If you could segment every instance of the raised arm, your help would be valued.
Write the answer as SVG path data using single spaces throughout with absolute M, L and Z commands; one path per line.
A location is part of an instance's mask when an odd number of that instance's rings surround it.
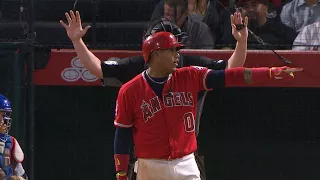
M 237 12 L 230 16 L 230 19 L 231 23 L 233 37 L 237 40 L 236 47 L 233 54 L 232 55 L 229 59 L 228 61 L 218 60 L 213 60 L 205 57 L 199 56 L 184 56 L 184 66 L 200 66 L 215 70 L 222 70 L 226 69 L 239 67 L 243 67 L 244 64 L 246 59 L 247 51 L 247 45 L 248 31 L 247 27 L 248 23 L 248 17 L 245 17 L 245 18 L 244 22 L 240 13 Z M 238 30 L 237 28 L 238 25 Z
M 244 24 L 242 17 L 240 13 L 237 12 L 230 16 L 232 31 L 232 33 L 233 37 L 237 40 L 236 45 L 234 52 L 230 58 L 229 59 L 227 68 L 231 68 L 242 67 L 244 64 L 246 59 L 247 51 L 247 45 L 248 31 L 247 27 L 248 23 L 248 17 L 245 17 Z M 245 25 L 242 28 L 242 29 L 237 30 L 237 25 L 243 25 L 241 24 Z
M 84 43 L 82 39 L 82 38 L 86 33 L 90 27 L 91 26 L 86 26 L 83 30 L 82 26 L 80 14 L 77 10 L 75 14 L 71 9 L 69 13 L 65 13 L 66 18 L 68 22 L 68 25 L 61 20 L 60 21 L 61 25 L 65 28 L 68 36 L 72 42 L 76 52 L 81 62 L 88 71 L 92 74 L 100 78 L 103 78 L 103 75 L 101 65 L 101 61 L 91 52 L 89 50 Z

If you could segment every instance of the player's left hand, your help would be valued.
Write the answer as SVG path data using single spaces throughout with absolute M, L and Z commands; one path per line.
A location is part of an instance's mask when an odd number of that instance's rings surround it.
M 270 72 L 271 78 L 278 79 L 292 79 L 294 78 L 294 74 L 295 72 L 299 72 L 303 71 L 303 68 L 293 68 L 285 66 L 281 67 L 276 67 L 270 68 Z
M 231 23 L 232 29 L 232 34 L 237 41 L 240 42 L 246 42 L 248 37 L 248 31 L 247 27 L 248 23 L 248 17 L 245 17 L 244 21 L 243 23 L 243 19 L 240 12 L 235 12 L 234 14 L 230 16 Z M 238 26 L 238 31 L 237 29 L 237 25 Z M 241 25 L 242 27 L 242 29 L 240 29 L 239 28 L 241 28 Z

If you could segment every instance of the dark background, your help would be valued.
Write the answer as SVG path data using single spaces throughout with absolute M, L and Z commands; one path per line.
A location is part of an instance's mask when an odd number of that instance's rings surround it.
M 231 89 L 219 90 L 209 93 L 201 122 L 199 142 L 201 154 L 205 156 L 205 162 L 208 179 L 223 180 L 227 179 L 268 180 L 272 179 L 281 180 L 306 179 L 315 180 L 320 178 L 319 134 L 316 130 L 320 127 L 317 121 L 320 115 L 317 97 L 319 89 L 247 88 L 233 88 Z M 113 119 L 115 100 L 117 92 L 116 88 L 91 87 L 37 87 L 36 106 L 36 173 L 37 179 L 114 179 L 113 150 L 113 138 L 114 134 Z

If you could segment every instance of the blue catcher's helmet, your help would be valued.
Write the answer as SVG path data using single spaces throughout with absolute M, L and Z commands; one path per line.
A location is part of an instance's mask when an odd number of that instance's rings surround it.
M 0 95 L 0 112 L 4 112 L 3 115 L 3 120 L 5 125 L 6 123 L 7 127 L 6 132 L 4 133 L 8 134 L 9 131 L 11 126 L 11 113 L 12 111 L 11 106 L 9 101 L 6 97 L 1 94 Z

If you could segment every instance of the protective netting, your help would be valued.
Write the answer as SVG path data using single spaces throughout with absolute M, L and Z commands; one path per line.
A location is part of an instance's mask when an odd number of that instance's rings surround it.
M 35 6 L 35 29 L 37 34 L 36 43 L 40 46 L 46 46 L 60 48 L 64 48 L 72 46 L 64 30 L 59 23 L 59 19 L 65 19 L 64 13 L 71 9 L 80 11 L 84 26 L 89 24 L 93 27 L 84 38 L 85 42 L 95 48 L 104 49 L 119 49 L 136 50 L 141 48 L 141 42 L 143 30 L 145 26 L 151 18 L 159 0 L 136 0 L 132 1 L 124 0 L 119 1 L 109 0 L 72 0 L 68 1 L 54 0 L 43 0 L 37 2 Z M 319 24 L 312 24 L 319 21 L 319 14 L 318 10 L 306 10 L 297 13 L 296 18 L 291 17 L 287 6 L 291 1 L 283 1 L 280 7 L 274 4 L 276 0 L 272 0 L 268 6 L 267 20 L 271 22 L 265 28 L 257 29 L 252 26 L 251 30 L 255 35 L 249 34 L 249 48 L 254 49 L 269 49 L 265 46 L 269 46 L 274 49 L 291 49 L 292 46 L 299 50 L 318 50 L 320 45 L 319 40 Z M 27 2 L 15 0 L 3 0 L 0 4 L 0 22 L 2 23 L 0 27 L 0 41 L 20 41 L 26 39 L 28 25 L 26 24 L 28 11 Z M 223 35 L 231 32 L 231 25 L 228 29 L 230 13 L 234 13 L 235 9 L 232 5 L 232 1 L 223 0 L 214 2 L 215 13 L 212 13 L 218 17 L 207 20 L 203 20 L 209 27 L 213 34 L 215 41 L 215 49 L 227 47 L 233 47 L 236 43 L 230 43 L 229 39 Z M 283 26 L 283 21 L 287 26 Z M 232 39 L 231 33 L 229 37 Z

